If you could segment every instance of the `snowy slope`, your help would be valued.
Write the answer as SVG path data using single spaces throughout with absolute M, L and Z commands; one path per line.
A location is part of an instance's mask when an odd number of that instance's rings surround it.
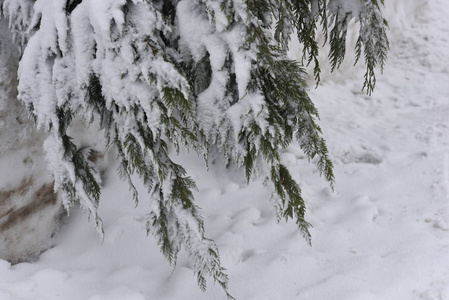
M 375 93 L 369 97 L 360 92 L 364 68 L 347 69 L 326 78 L 318 89 L 311 91 L 321 115 L 321 123 L 335 166 L 337 185 L 334 193 L 306 161 L 300 151 L 292 146 L 284 152 L 283 159 L 301 184 L 308 203 L 308 220 L 313 224 L 311 248 L 301 237 L 293 223 L 278 223 L 267 192 L 259 181 L 247 185 L 240 171 L 227 170 L 218 162 L 206 173 L 201 159 L 183 153 L 179 159 L 198 184 L 199 190 L 195 196 L 204 214 L 207 235 L 216 241 L 221 251 L 221 257 L 230 279 L 230 293 L 239 300 L 288 300 L 292 299 L 331 300 L 409 300 L 413 299 L 434 300 L 449 299 L 449 127 L 449 19 L 449 7 L 444 0 L 434 0 L 419 9 L 415 25 L 407 27 L 406 15 L 416 12 L 405 10 L 424 1 L 414 1 L 396 8 L 400 22 L 392 27 L 390 57 L 383 76 L 379 76 Z M 145 235 L 146 202 L 142 201 L 136 209 L 126 186 L 120 182 L 111 169 L 107 172 L 100 210 L 105 225 L 106 239 L 101 243 L 93 225 L 82 212 L 74 210 L 58 238 L 57 246 L 43 254 L 38 262 L 12 265 L 0 260 L 0 299 L 91 300 L 196 299 L 226 299 L 221 288 L 210 283 L 207 292 L 201 292 L 185 259 L 181 255 L 176 269 L 172 271 L 160 253 L 154 239 Z

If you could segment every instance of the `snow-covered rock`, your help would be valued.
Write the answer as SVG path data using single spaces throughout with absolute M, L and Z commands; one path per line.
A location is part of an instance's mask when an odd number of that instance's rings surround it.
M 58 225 L 61 213 L 61 206 L 59 198 L 53 189 L 53 182 L 47 174 L 42 148 L 43 134 L 37 131 L 25 108 L 16 100 L 16 89 L 17 85 L 16 74 L 18 59 L 18 54 L 12 44 L 11 37 L 5 21 L 0 21 L 0 171 L 0 223 L 0 258 L 5 259 L 13 263 L 24 261 L 34 260 L 40 253 L 53 245 L 53 235 Z

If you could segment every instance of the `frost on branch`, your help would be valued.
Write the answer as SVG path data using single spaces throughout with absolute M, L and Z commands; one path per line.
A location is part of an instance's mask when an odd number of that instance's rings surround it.
M 168 146 L 192 149 L 207 160 L 209 151 L 219 151 L 224 158 L 244 170 L 248 181 L 255 175 L 263 175 L 273 191 L 273 199 L 280 218 L 294 219 L 303 235 L 310 240 L 309 225 L 305 219 L 305 203 L 299 187 L 285 166 L 281 165 L 279 151 L 295 141 L 328 181 L 333 184 L 332 165 L 317 121 L 318 113 L 307 93 L 306 74 L 301 63 L 288 59 L 286 53 L 293 32 L 304 46 L 303 56 L 306 62 L 315 64 L 314 75 L 319 78 L 317 27 L 321 26 L 330 45 L 329 57 L 333 68 L 338 68 L 345 55 L 345 40 L 348 23 L 352 18 L 360 23 L 360 37 L 356 46 L 357 60 L 363 53 L 367 66 L 364 86 L 370 94 L 374 86 L 374 67 L 384 65 L 388 45 L 385 35 L 386 26 L 377 0 L 326 1 L 322 0 L 131 0 L 36 0 L 0 0 L 3 17 L 9 18 L 12 31 L 28 26 L 27 34 L 31 35 L 20 64 L 19 97 L 34 115 L 38 125 L 48 130 L 48 137 L 45 145 L 50 171 L 56 182 L 56 188 L 62 190 L 65 205 L 67 209 L 77 200 L 92 215 L 101 233 L 101 221 L 97 213 L 101 182 L 96 169 L 71 140 L 68 131 L 74 116 L 82 117 L 86 122 L 99 121 L 108 146 L 117 148 L 120 164 L 119 173 L 129 184 L 134 193 L 134 201 L 147 197 L 151 203 L 147 225 L 149 232 L 156 236 L 163 253 L 171 264 L 175 265 L 177 254 L 183 246 L 188 252 L 201 289 L 205 287 L 205 276 L 210 276 L 227 290 L 227 278 L 220 264 L 218 250 L 214 242 L 204 236 L 203 221 L 192 194 L 195 185 L 182 166 L 173 162 Z M 131 174 L 137 174 L 146 186 L 148 195 L 138 195 Z
M 8 19 L 9 23 L 9 27 L 13 35 L 13 39 L 18 46 L 20 50 L 25 46 L 28 40 L 29 36 L 28 32 L 31 19 L 33 14 L 33 10 L 34 0 L 0 0 L 0 16 Z

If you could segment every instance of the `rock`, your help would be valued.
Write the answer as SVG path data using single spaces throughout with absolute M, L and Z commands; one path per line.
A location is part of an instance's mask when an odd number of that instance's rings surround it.
M 33 122 L 28 116 L 28 111 L 18 102 L 16 93 L 17 87 L 16 73 L 19 56 L 8 33 L 7 25 L 4 20 L 0 20 L 0 122 L 1 126 L 0 135 L 0 184 L 0 259 L 4 259 L 13 264 L 25 261 L 33 261 L 44 251 L 54 245 L 54 235 L 59 226 L 61 213 L 61 203 L 60 199 L 53 189 L 53 182 L 48 174 L 42 146 L 45 133 L 36 130 Z

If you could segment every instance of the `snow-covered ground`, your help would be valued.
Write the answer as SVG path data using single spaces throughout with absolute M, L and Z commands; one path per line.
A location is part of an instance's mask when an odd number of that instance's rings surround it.
M 278 222 L 267 191 L 259 180 L 247 186 L 241 171 L 227 170 L 218 162 L 207 173 L 201 159 L 183 153 L 179 159 L 197 182 L 199 190 L 195 196 L 203 211 L 207 234 L 218 243 L 222 260 L 230 279 L 230 293 L 240 300 L 289 300 L 294 299 L 329 300 L 436 300 L 449 299 L 449 101 L 449 7 L 445 0 L 433 0 L 419 9 L 415 20 L 402 27 L 392 27 L 390 58 L 383 75 L 379 75 L 376 90 L 371 98 L 360 92 L 364 69 L 360 68 L 342 71 L 326 78 L 318 89 L 310 91 L 321 114 L 321 125 L 335 164 L 336 188 L 334 193 L 294 145 L 285 151 L 283 160 L 301 184 L 308 206 L 308 221 L 313 223 L 311 248 L 299 234 L 294 223 Z M 172 271 L 152 237 L 145 237 L 145 218 L 148 202 L 142 201 L 136 209 L 126 185 L 121 183 L 113 169 L 107 170 L 100 211 L 105 227 L 105 241 L 101 243 L 93 225 L 81 211 L 73 210 L 57 239 L 57 246 L 45 252 L 37 262 L 12 265 L 0 259 L 0 300 L 34 299 L 57 300 L 132 300 L 227 299 L 221 288 L 210 283 L 206 292 L 201 292 L 186 259 L 181 256 L 176 269 Z M 398 15 L 397 23 L 410 16 Z

